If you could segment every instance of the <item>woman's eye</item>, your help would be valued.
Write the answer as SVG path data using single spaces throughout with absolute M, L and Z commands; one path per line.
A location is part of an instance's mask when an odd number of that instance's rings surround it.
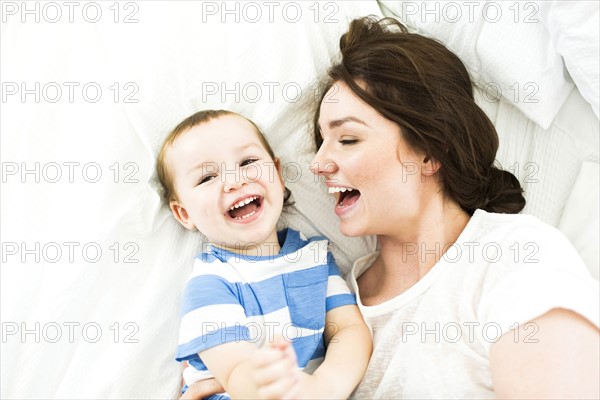
M 245 159 L 241 164 L 242 167 L 248 165 L 257 161 L 259 159 L 253 158 L 248 158 L 250 159 Z
M 215 178 L 215 175 L 206 175 L 208 176 L 203 176 L 200 180 L 198 184 L 199 185 L 200 185 L 209 181 Z
M 359 141 L 356 139 L 342 139 L 344 140 L 339 140 L 339 143 L 343 145 L 351 145 L 356 143 Z

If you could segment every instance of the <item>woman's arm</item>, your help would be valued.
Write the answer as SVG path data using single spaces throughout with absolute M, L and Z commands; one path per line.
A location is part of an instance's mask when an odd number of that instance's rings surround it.
M 201 400 L 206 397 L 210 396 L 214 394 L 221 393 L 225 391 L 224 389 L 216 379 L 212 378 L 213 379 L 208 379 L 197 382 L 191 385 L 186 391 L 178 400 Z
M 356 305 L 348 305 L 333 309 L 326 314 L 325 342 L 327 346 L 325 359 L 312 376 L 304 374 L 298 394 L 298 398 L 347 398 L 362 379 L 367 367 L 372 351 L 372 341 L 370 332 L 363 319 Z
M 530 322 L 536 325 L 527 325 L 538 329 L 533 336 L 531 329 L 527 330 L 521 325 L 516 333 L 511 331 L 502 336 L 499 341 L 493 344 L 490 351 L 490 361 L 494 390 L 498 398 L 579 398 L 599 398 L 599 368 L 598 361 L 600 349 L 599 344 L 600 339 L 598 328 L 577 313 L 563 309 L 554 309 Z

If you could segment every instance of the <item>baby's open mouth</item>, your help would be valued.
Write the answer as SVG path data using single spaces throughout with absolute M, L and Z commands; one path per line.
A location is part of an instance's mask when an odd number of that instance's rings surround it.
M 350 206 L 356 203 L 361 195 L 360 191 L 356 189 L 344 187 L 329 187 L 329 193 L 339 193 L 337 199 L 337 207 L 341 207 L 339 208 Z
M 259 210 L 262 204 L 263 199 L 259 196 L 252 196 L 238 202 L 231 206 L 227 213 L 232 219 L 238 220 L 242 220 L 252 216 Z

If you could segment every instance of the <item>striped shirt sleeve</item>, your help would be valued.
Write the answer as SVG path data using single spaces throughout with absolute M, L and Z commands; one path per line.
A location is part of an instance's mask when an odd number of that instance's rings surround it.
M 338 307 L 349 305 L 356 304 L 356 300 L 354 294 L 352 294 L 345 281 L 342 277 L 339 269 L 331 252 L 327 252 L 328 276 L 327 292 L 326 303 L 326 310 L 327 312 Z
M 185 289 L 182 302 L 179 338 L 177 352 L 177 360 L 181 361 L 195 358 L 197 353 L 224 343 L 232 342 L 247 341 L 251 340 L 249 331 L 246 325 L 246 316 L 240 301 L 236 285 L 217 275 L 201 275 L 191 278 L 188 282 Z

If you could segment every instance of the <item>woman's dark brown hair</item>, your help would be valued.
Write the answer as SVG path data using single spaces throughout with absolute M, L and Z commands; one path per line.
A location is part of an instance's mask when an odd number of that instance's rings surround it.
M 377 19 L 373 17 L 364 17 L 352 21 L 348 31 L 340 38 L 341 61 L 333 65 L 328 72 L 328 81 L 322 93 L 319 106 L 330 88 L 337 82 L 343 82 L 360 98 L 387 118 L 400 126 L 403 137 L 411 147 L 440 162 L 441 166 L 439 172 L 445 195 L 457 202 L 470 215 L 477 209 L 501 213 L 518 213 L 525 207 L 525 201 L 520 183 L 513 174 L 495 167 L 494 163 L 499 144 L 498 136 L 492 123 L 474 100 L 472 83 L 465 67 L 459 58 L 439 42 L 417 34 L 411 34 L 400 22 L 391 18 Z M 314 119 L 314 134 L 318 148 L 322 142 L 318 122 L 320 112 L 317 108 Z M 357 82 L 364 82 L 364 90 Z

